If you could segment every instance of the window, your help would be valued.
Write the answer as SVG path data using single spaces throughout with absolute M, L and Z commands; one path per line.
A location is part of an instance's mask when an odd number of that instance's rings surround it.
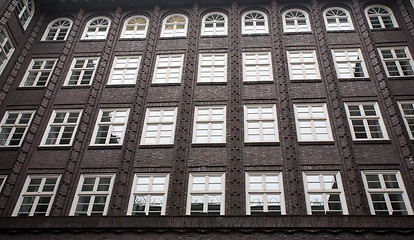
M 204 16 L 202 22 L 203 22 L 201 31 L 201 35 L 204 36 L 212 36 L 227 35 L 227 16 L 224 14 L 216 12 L 212 13 L 211 13 Z
M 5 29 L 2 29 L 0 32 L 0 75 L 12 55 L 13 51 L 14 53 L 15 48 L 10 38 Z
M 388 137 L 384 123 L 377 103 L 376 102 L 372 103 L 345 103 L 347 113 L 351 131 L 354 140 L 367 140 L 388 139 Z
M 336 71 L 338 78 L 367 78 L 368 74 L 363 58 L 362 54 L 360 49 L 337 49 L 332 51 Z
M 94 130 L 93 137 L 94 141 L 90 145 L 122 145 L 123 141 L 129 114 L 129 109 L 100 109 L 98 117 L 97 123 Z
M 332 141 L 333 139 L 327 109 L 325 103 L 317 103 L 315 104 L 294 104 L 298 141 Z
M 86 85 L 90 85 L 93 78 L 95 74 L 95 71 L 99 60 L 100 59 L 96 57 L 94 58 L 74 58 L 72 62 L 70 70 L 64 85 L 73 86 L 79 85 L 77 86 Z
M 383 65 L 388 77 L 409 76 L 414 76 L 414 63 L 409 50 L 407 47 L 394 47 L 392 48 L 378 48 Z
M 108 84 L 135 84 L 137 79 L 138 72 L 141 58 L 140 56 L 129 56 L 127 57 L 115 56 L 114 61 L 112 66 L 112 70 L 108 81 Z
M 185 37 L 187 33 L 187 23 L 188 19 L 187 16 L 180 14 L 174 14 L 168 16 L 164 18 L 162 30 L 161 35 L 161 37 Z
M 24 78 L 20 85 L 21 87 L 42 86 L 46 86 L 51 76 L 54 69 L 56 63 L 56 59 L 33 59 L 30 64 L 28 68 Z
M 183 60 L 184 56 L 185 55 L 182 54 L 178 55 L 158 55 L 154 72 L 153 80 L 152 83 L 179 83 L 181 82 L 181 78 L 183 65 Z
M 306 197 L 307 213 L 311 215 L 317 215 L 348 214 L 345 197 L 342 184 L 341 177 L 339 172 L 326 172 L 322 173 L 310 172 L 304 172 L 303 175 L 305 193 Z
M 226 106 L 196 106 L 195 109 L 193 133 L 193 143 L 226 143 Z
M 105 17 L 96 17 L 87 22 L 84 32 L 81 39 L 84 40 L 90 40 L 105 39 L 109 31 L 109 27 L 111 22 L 109 18 Z
M 131 193 L 131 197 L 127 215 L 165 215 L 168 187 L 169 174 L 135 174 L 133 186 Z
M 35 9 L 35 5 L 33 0 L 18 0 L 17 5 L 15 8 L 15 13 L 24 29 L 26 29 L 30 22 L 34 14 Z
M 121 38 L 145 38 L 148 26 L 149 20 L 147 17 L 143 16 L 132 16 L 125 21 L 122 33 L 121 34 Z
M 350 15 L 348 11 L 342 8 L 329 8 L 324 11 L 324 17 L 326 29 L 329 31 L 352 30 L 354 29 Z
M 285 32 L 310 32 L 311 30 L 308 13 L 302 10 L 296 9 L 294 9 L 284 12 L 282 16 L 283 20 L 284 33 Z
M 198 77 L 198 82 L 226 82 L 227 80 L 227 54 L 209 54 L 205 53 L 207 54 L 200 54 L 199 66 Z
M 289 74 L 291 80 L 306 79 L 320 79 L 319 67 L 318 64 L 315 51 L 287 51 L 287 55 L 289 67 Z
M 225 181 L 225 177 L 224 173 L 190 173 L 189 186 L 187 204 L 187 215 L 224 215 L 225 192 L 224 189 Z
M 16 147 L 20 146 L 30 124 L 34 114 L 34 111 L 6 111 L 0 125 L 0 147 Z
M 276 104 L 270 105 L 244 105 L 244 117 L 245 121 L 244 125 L 245 131 L 244 129 L 245 135 L 244 133 L 245 142 L 276 142 L 279 140 L 278 135 L 276 108 Z
M 44 41 L 65 41 L 67 38 L 72 25 L 72 21 L 69 19 L 65 18 L 61 18 L 53 21 L 49 24 L 45 33 L 42 39 Z
M 413 211 L 408 197 L 404 185 L 403 180 L 399 171 L 383 171 L 379 172 L 371 171 L 362 171 L 362 175 L 371 213 L 373 215 L 413 215 Z
M 244 65 L 243 72 L 243 81 L 269 81 L 273 80 L 272 68 L 271 59 L 271 52 L 259 52 L 255 53 L 247 52 L 243 54 L 243 61 Z
M 256 173 L 250 172 L 246 174 L 246 205 L 247 215 L 254 215 L 266 213 L 269 214 L 282 215 L 286 214 L 283 186 L 282 174 L 280 172 L 276 172 Z
M 6 181 L 7 177 L 6 175 L 0 175 L 0 193 Z
M 51 209 L 60 179 L 60 175 L 36 176 L 29 175 L 27 178 L 20 196 L 13 213 L 12 216 L 48 216 Z
M 147 108 L 145 119 L 145 122 L 142 135 L 141 144 L 173 144 L 174 140 L 175 128 L 177 111 L 177 107 L 170 107 L 168 108 Z
M 47 128 L 43 137 L 41 145 L 46 146 L 70 146 L 74 138 L 75 132 L 76 132 L 82 110 L 54 110 L 51 117 Z
M 106 174 L 98 175 L 86 174 L 81 176 L 71 210 L 69 215 L 72 216 L 101 216 L 107 214 L 108 207 L 115 176 L 114 174 Z
M 370 6 L 365 9 L 365 13 L 368 21 L 368 23 L 371 29 L 385 29 L 394 28 L 398 27 L 398 25 L 391 10 L 387 7 L 380 5 L 372 5 L 374 6 Z
M 398 102 L 399 107 L 406 126 L 410 139 L 414 140 L 414 101 L 405 101 L 403 102 Z
M 270 32 L 268 30 L 267 15 L 264 13 L 260 11 L 250 11 L 245 13 L 244 13 L 242 17 L 242 34 L 251 34 L 266 33 Z

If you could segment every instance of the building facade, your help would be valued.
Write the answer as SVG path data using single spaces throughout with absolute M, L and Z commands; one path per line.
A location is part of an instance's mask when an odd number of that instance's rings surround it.
M 171 239 L 184 238 L 320 238 L 357 239 L 363 237 L 405 239 L 414 233 L 413 204 L 414 198 L 414 4 L 408 0 L 376 1 L 354 0 L 188 1 L 103 1 L 0 0 L 0 188 L 0 216 L 2 235 L 12 238 L 134 238 L 139 237 Z

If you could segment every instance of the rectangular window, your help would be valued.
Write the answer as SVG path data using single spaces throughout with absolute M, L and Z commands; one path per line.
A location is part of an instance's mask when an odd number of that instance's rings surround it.
M 227 54 L 221 54 L 217 53 L 213 54 L 209 54 L 205 53 L 206 54 L 200 54 L 199 59 L 198 82 L 227 82 Z
M 46 146 L 69 146 L 71 145 L 79 122 L 82 110 L 54 110 L 51 117 L 47 128 L 43 137 L 41 145 Z
M 29 175 L 27 178 L 20 196 L 13 213 L 12 216 L 48 216 L 52 206 L 53 202 L 58 186 L 60 179 L 60 175 L 51 175 L 41 176 Z
M 247 215 L 260 215 L 264 213 L 278 215 L 285 215 L 286 213 L 284 197 L 283 188 L 283 184 L 282 175 L 280 172 L 276 172 L 256 173 L 250 172 L 246 174 L 246 205 Z
M 5 29 L 2 29 L 0 32 L 0 75 L 11 57 L 15 49 L 15 48 L 10 38 Z
M 168 187 L 169 174 L 139 174 L 135 174 L 133 186 L 127 215 L 165 215 Z
M 26 133 L 29 126 L 34 115 L 34 111 L 6 111 L 0 125 L 0 147 L 16 147 L 20 146 Z
M 7 177 L 6 175 L 0 175 L 0 193 L 6 181 Z
M 383 171 L 379 172 L 371 171 L 362 171 L 362 175 L 371 213 L 373 215 L 413 215 L 413 211 L 408 197 L 405 188 L 401 175 L 399 171 Z
M 333 141 L 332 133 L 327 110 L 325 103 L 319 103 L 315 104 L 294 104 L 298 141 Z
M 194 119 L 193 136 L 193 143 L 226 143 L 226 106 L 196 106 L 195 109 Z
M 289 67 L 290 80 L 314 79 L 320 79 L 320 74 L 315 49 L 310 51 L 287 51 L 287 55 Z
M 147 108 L 142 136 L 141 140 L 141 144 L 174 144 L 175 124 L 176 126 L 177 108 L 175 107 L 170 107 L 168 108 Z
M 244 114 L 245 142 L 276 142 L 279 140 L 278 135 L 277 118 L 276 109 L 276 105 L 275 104 L 271 105 L 244 105 Z
M 392 48 L 378 48 L 383 65 L 388 77 L 409 76 L 414 76 L 414 63 L 409 50 L 408 47 L 394 47 Z
M 356 140 L 367 140 L 388 139 L 387 133 L 377 102 L 371 102 L 369 103 L 345 103 L 348 119 L 353 139 Z
M 273 79 L 272 69 L 271 56 L 271 52 L 262 52 L 252 53 L 248 52 L 243 54 L 243 65 L 244 63 L 243 72 L 243 81 L 272 81 Z
M 414 101 L 409 101 L 407 102 L 398 102 L 401 113 L 409 135 L 410 139 L 414 140 Z
M 68 75 L 64 85 L 71 86 L 73 86 L 90 85 L 95 74 L 95 73 L 99 59 L 100 58 L 97 57 L 93 58 L 74 58 Z
M 347 215 L 348 213 L 341 177 L 339 172 L 325 172 L 321 173 L 313 172 L 304 172 L 303 175 L 304 186 L 306 198 L 307 212 L 310 215 L 321 215 L 343 214 Z
M 137 79 L 138 72 L 141 58 L 140 56 L 132 56 L 126 57 L 116 56 L 114 59 L 113 66 L 112 64 L 112 69 L 108 82 L 108 84 L 135 84 Z
M 187 215 L 224 215 L 225 211 L 224 207 L 225 201 L 225 177 L 224 173 L 190 173 L 189 186 L 188 192 L 187 207 Z
M 332 50 L 336 71 L 338 78 L 367 78 L 368 76 L 367 70 L 364 62 L 362 54 L 360 49 L 346 49 L 342 50 Z
M 40 86 L 46 86 L 50 78 L 56 63 L 56 59 L 33 59 L 28 68 L 23 81 L 22 81 L 20 85 L 21 87 Z
M 94 141 L 90 145 L 122 145 L 127 124 L 129 113 L 129 109 L 100 109 L 98 117 L 97 123 L 94 130 L 93 137 Z
M 158 55 L 157 58 L 153 76 L 153 80 L 152 83 L 180 83 L 182 74 L 184 54 L 179 54 L 181 55 Z
M 85 175 L 81 175 L 72 207 L 69 216 L 92 216 L 96 215 L 99 216 L 106 215 L 108 209 L 111 191 L 112 191 L 115 175 L 116 174 L 104 174 L 96 175 L 89 174 Z

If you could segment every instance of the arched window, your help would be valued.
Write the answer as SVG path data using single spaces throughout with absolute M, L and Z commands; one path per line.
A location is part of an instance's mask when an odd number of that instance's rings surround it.
M 149 20 L 148 18 L 144 16 L 137 15 L 129 18 L 125 21 L 123 29 L 121 36 L 121 38 L 145 38 L 148 26 Z
M 161 35 L 161 37 L 173 37 L 186 36 L 188 19 L 185 15 L 181 14 L 173 14 L 164 18 L 162 30 Z
M 226 15 L 222 13 L 221 13 L 216 12 L 205 15 L 202 20 L 202 28 L 201 35 L 207 36 L 218 35 L 227 35 L 227 17 Z
M 325 10 L 323 14 L 325 22 L 326 28 L 328 31 L 345 30 L 352 30 L 354 29 L 350 15 L 348 11 L 342 8 L 330 8 Z
M 86 25 L 86 27 L 82 36 L 82 39 L 105 39 L 109 30 L 110 22 L 111 22 L 109 18 L 105 17 L 98 17 L 91 19 Z
M 45 33 L 42 39 L 44 41 L 62 41 L 66 40 L 69 33 L 72 25 L 72 21 L 69 19 L 65 18 L 61 18 L 53 21 L 49 24 Z
M 369 25 L 371 29 L 379 29 L 394 28 L 398 27 L 398 25 L 392 12 L 389 8 L 381 5 L 373 5 L 366 8 L 365 12 Z
M 26 29 L 30 22 L 34 14 L 35 10 L 35 5 L 33 0 L 18 0 L 17 6 L 15 8 L 15 13 L 17 16 L 24 29 Z
M 289 10 L 283 13 L 282 18 L 283 16 L 283 22 L 284 32 L 307 32 L 311 31 L 311 27 L 310 26 L 308 13 L 302 10 L 296 9 L 292 9 L 294 10 Z
M 250 11 L 243 14 L 242 19 L 242 34 L 249 34 L 264 33 L 268 33 L 268 29 L 267 16 L 266 14 L 260 11 Z

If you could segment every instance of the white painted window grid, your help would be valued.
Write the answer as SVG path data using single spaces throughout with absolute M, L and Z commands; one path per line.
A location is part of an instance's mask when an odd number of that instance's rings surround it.
M 26 30 L 26 29 L 34 15 L 35 9 L 35 7 L 34 0 L 18 0 L 15 9 L 15 13 L 17 16 L 24 29 Z
M 7 175 L 0 175 L 0 192 L 1 192 L 4 185 L 7 179 Z
M 279 142 L 278 132 L 278 128 L 276 108 L 276 104 L 249 104 L 244 106 L 244 142 Z
M 299 9 L 290 9 L 292 10 L 285 11 L 282 15 L 284 32 L 310 32 L 311 30 L 310 22 L 309 20 L 309 16 L 307 12 Z
M 227 53 L 203 53 L 199 55 L 199 61 L 198 82 L 227 82 Z
M 65 18 L 60 18 L 52 21 L 48 26 L 42 38 L 42 41 L 64 41 L 66 40 L 68 36 L 73 23 L 71 19 Z
M 295 117 L 298 141 L 333 141 L 332 132 L 329 119 L 327 108 L 325 103 L 299 103 L 294 105 Z
M 184 54 L 179 54 L 175 55 L 157 55 L 157 58 L 154 71 L 152 84 L 153 83 L 180 83 L 182 75 Z
M 228 31 L 228 22 L 227 17 L 225 14 L 218 12 L 214 12 L 205 15 L 202 20 L 202 24 L 201 35 L 204 36 L 222 36 L 227 35 Z
M 163 21 L 163 24 L 161 33 L 161 37 L 184 37 L 187 35 L 188 17 L 182 14 L 173 14 L 165 17 Z
M 77 109 L 65 110 L 60 109 L 58 110 L 54 110 L 50 119 L 47 127 L 41 142 L 41 146 L 71 146 L 81 117 L 82 110 Z
M 271 56 L 271 52 L 243 52 L 243 81 L 273 81 L 273 74 Z
M 404 122 L 409 136 L 411 140 L 414 140 L 414 100 L 412 101 L 398 101 L 398 103 Z
M 165 107 L 161 108 L 157 107 L 149 107 L 146 111 L 145 120 L 141 140 L 141 145 L 166 144 L 173 144 L 174 142 L 175 130 L 177 114 L 177 107 Z
M 267 33 L 269 32 L 268 28 L 268 24 L 267 15 L 266 13 L 260 11 L 254 10 L 255 11 L 250 11 L 243 14 L 242 17 L 242 34 L 260 34 Z
M 75 86 L 90 85 L 94 77 L 99 60 L 99 58 L 97 57 L 81 58 L 83 57 L 75 57 L 72 62 L 70 70 L 68 74 L 65 82 L 64 85 L 69 86 Z
M 150 20 L 146 17 L 141 15 L 137 15 L 129 18 L 125 20 L 122 32 L 120 38 L 136 38 L 140 39 L 146 37 L 149 21 Z
M 365 14 L 370 28 L 373 29 L 384 29 L 397 28 L 398 24 L 395 18 L 391 9 L 385 6 L 381 5 L 370 5 L 372 6 L 368 6 L 365 10 Z
M 289 67 L 289 71 L 290 79 L 293 80 L 315 79 L 319 79 L 321 78 L 317 59 L 315 50 L 305 50 L 301 51 L 287 51 L 287 55 Z
M 401 46 L 403 47 L 394 47 L 378 48 L 379 54 L 381 58 L 383 66 L 386 72 L 388 77 L 399 77 L 414 76 L 414 62 L 409 50 L 408 47 Z
M 28 67 L 28 68 L 22 82 L 21 81 L 20 87 L 37 87 L 46 86 L 52 75 L 52 73 L 56 64 L 57 60 L 58 59 L 54 59 L 50 58 L 51 59 L 33 59 Z
M 193 139 L 193 143 L 226 143 L 226 106 L 196 106 L 194 116 Z
M 325 24 L 327 31 L 335 31 L 348 30 L 352 30 L 354 29 L 353 25 L 352 20 L 348 11 L 345 9 L 337 7 L 333 7 L 335 8 L 330 8 L 326 9 L 323 13 Z
M 19 147 L 23 141 L 33 117 L 35 111 L 6 111 L 1 122 L 0 127 L 0 147 Z
M 6 29 L 3 28 L 0 32 L 0 75 L 11 57 L 15 49 L 15 48 L 6 30 Z
M 112 69 L 109 78 L 108 83 L 109 85 L 122 84 L 135 84 L 137 79 L 139 67 L 140 66 L 141 56 L 115 56 L 112 66 Z
M 84 40 L 94 40 L 105 39 L 109 31 L 109 26 L 110 28 L 111 21 L 109 18 L 105 17 L 95 17 L 87 22 L 86 26 L 81 39 Z
M 367 69 L 360 49 L 333 49 L 332 52 L 333 57 L 337 75 L 338 78 L 365 78 L 369 77 Z
M 126 130 L 129 114 L 129 108 L 124 108 L 122 109 L 100 109 L 95 128 L 93 134 L 91 145 L 99 146 L 110 145 L 122 145 L 123 143 L 124 137 Z

